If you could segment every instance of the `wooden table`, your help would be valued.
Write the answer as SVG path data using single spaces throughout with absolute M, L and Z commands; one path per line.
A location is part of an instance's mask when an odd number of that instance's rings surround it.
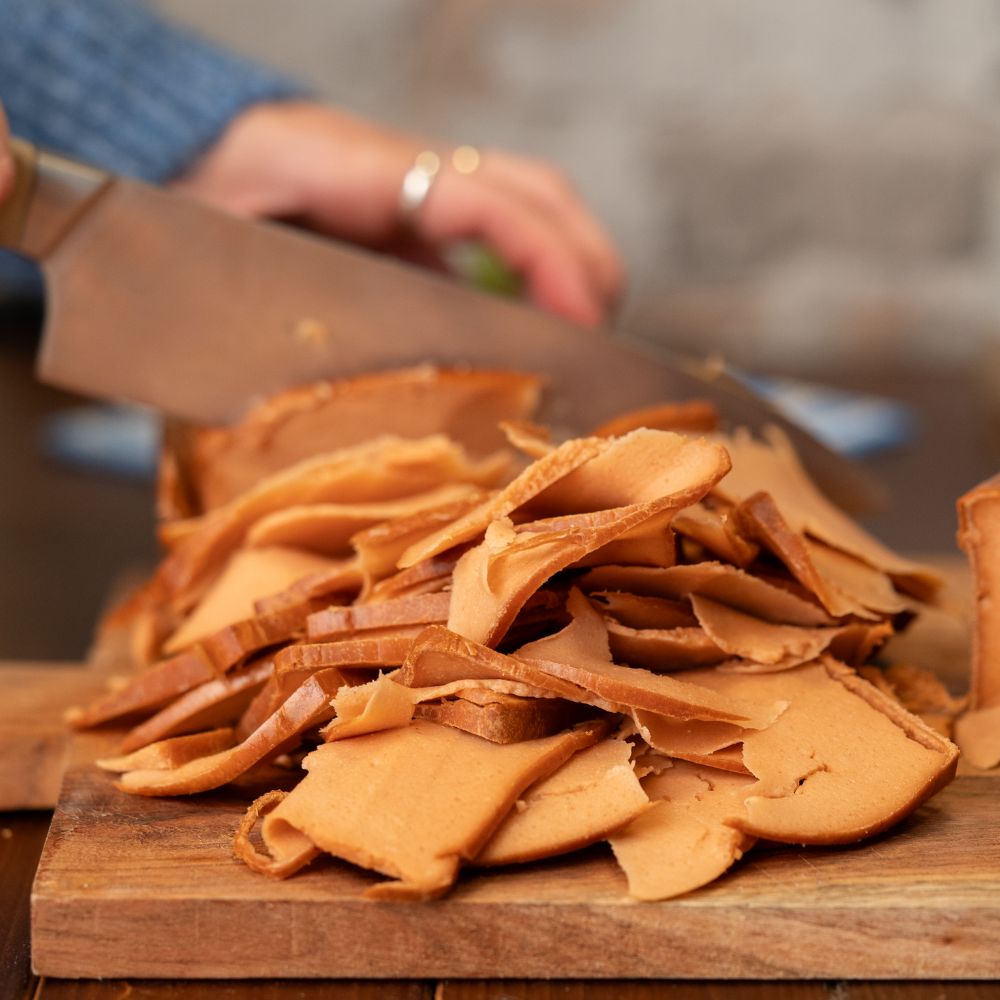
M 0 449 L 9 481 L 20 488 L 0 491 L 0 658 L 73 660 L 83 655 L 88 629 L 111 579 L 126 565 L 151 555 L 149 487 L 96 480 L 50 466 L 34 447 L 40 422 L 47 413 L 71 403 L 73 398 L 35 386 L 30 379 L 32 339 L 22 336 L 0 337 Z M 302 981 L 213 982 L 39 980 L 30 973 L 28 907 L 31 882 L 51 816 L 46 811 L 0 813 L 0 998 L 50 998 L 271 997 L 431 998 L 435 1000 L 589 998 L 705 997 L 738 1000 L 749 998 L 856 1000 L 871 998 L 986 998 L 1000 995 L 998 984 L 967 982 L 550 982 L 502 981 L 330 982 Z M 925 434 L 914 447 L 877 463 L 896 499 L 895 513 L 876 520 L 874 527 L 891 545 L 912 551 L 948 551 L 953 531 L 953 496 L 1000 467 L 1000 450 L 987 405 L 971 380 L 956 376 L 899 372 L 844 376 L 835 382 L 893 392 L 918 406 Z

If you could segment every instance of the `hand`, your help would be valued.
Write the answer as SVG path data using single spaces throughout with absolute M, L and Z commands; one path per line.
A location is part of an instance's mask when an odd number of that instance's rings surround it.
M 510 268 L 522 276 L 527 292 L 538 305 L 588 326 L 604 320 L 622 291 L 622 267 L 614 245 L 562 175 L 546 163 L 497 151 L 486 151 L 476 172 L 463 174 L 444 166 L 407 230 L 400 218 L 399 196 L 402 180 L 426 142 L 311 102 L 256 105 L 235 118 L 218 142 L 173 185 L 187 194 L 239 214 L 290 219 L 342 239 L 393 252 L 416 240 L 421 251 L 435 254 L 457 241 L 476 240 L 488 244 Z
M 15 178 L 15 166 L 9 143 L 9 131 L 7 121 L 1 104 L 0 106 L 0 203 L 4 200 L 12 190 Z

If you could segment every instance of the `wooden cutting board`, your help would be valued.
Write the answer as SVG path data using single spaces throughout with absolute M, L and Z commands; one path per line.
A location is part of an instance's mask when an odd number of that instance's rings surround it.
M 68 757 L 71 734 L 64 721 L 64 712 L 71 707 L 86 704 L 100 693 L 113 676 L 130 674 L 133 669 L 127 632 L 107 630 L 99 634 L 85 662 L 59 661 L 0 661 L 0 780 L 0 811 L 55 808 Z M 142 577 L 138 571 L 130 571 L 123 574 L 111 591 L 107 607 L 111 607 L 133 589 Z
M 109 634 L 96 646 L 87 662 L 0 661 L 0 688 L 4 693 L 0 703 L 0 811 L 55 808 L 68 756 L 71 734 L 62 718 L 67 708 L 87 703 L 102 691 L 109 678 L 117 674 L 128 674 L 131 670 L 124 634 Z
M 60 800 L 36 878 L 32 901 L 32 956 L 36 973 L 62 977 L 100 977 L 653 978 L 1000 978 L 1000 777 L 969 771 L 890 833 L 858 846 L 830 849 L 758 846 L 724 878 L 686 897 L 653 905 L 628 900 L 623 879 L 606 848 L 599 847 L 562 859 L 483 874 L 467 871 L 447 899 L 427 904 L 373 903 L 360 895 L 377 877 L 328 857 L 284 883 L 256 875 L 231 858 L 232 835 L 247 803 L 260 789 L 245 788 L 182 799 L 141 799 L 116 792 L 110 776 L 93 768 L 92 760 L 114 748 L 113 733 L 76 736 Z M 967 669 L 968 627 L 951 615 L 929 615 L 896 653 L 961 679 Z
M 0 664 L 0 685 L 6 694 L 0 712 L 0 811 L 53 808 L 57 801 L 69 746 L 69 735 L 62 720 L 62 711 L 79 701 L 94 695 L 101 687 L 92 684 L 92 671 L 82 663 L 7 661 Z
M 233 791 L 180 800 L 139 799 L 115 791 L 109 776 L 89 764 L 111 741 L 94 735 L 79 739 L 34 885 L 32 904 L 32 958 L 36 973 L 62 977 L 282 977 L 853 978 L 994 978 L 1000 974 L 1000 777 L 964 775 L 890 834 L 855 848 L 754 850 L 726 877 L 686 898 L 655 904 L 632 902 L 610 853 L 598 847 L 564 860 L 466 876 L 447 899 L 427 904 L 377 904 L 359 896 L 377 877 L 330 858 L 281 883 L 253 873 L 229 856 L 233 833 L 247 800 Z

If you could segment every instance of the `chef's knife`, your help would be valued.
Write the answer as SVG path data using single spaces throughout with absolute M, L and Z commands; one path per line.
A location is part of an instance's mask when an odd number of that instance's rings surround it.
M 579 433 L 624 411 L 665 401 L 698 398 L 713 402 L 728 426 L 779 424 L 791 438 L 807 467 L 830 497 L 856 514 L 879 507 L 884 496 L 865 473 L 785 419 L 722 368 L 622 340 L 603 330 L 587 330 L 519 303 L 488 296 L 438 276 L 280 224 L 239 219 L 178 195 L 69 161 L 14 140 L 18 171 L 14 195 L 0 210 L 0 243 L 40 261 L 47 285 L 46 320 L 37 371 L 43 380 L 84 393 L 148 404 L 174 416 L 207 423 L 232 422 L 262 395 L 316 379 L 424 363 L 509 368 L 540 373 L 548 378 L 548 420 Z

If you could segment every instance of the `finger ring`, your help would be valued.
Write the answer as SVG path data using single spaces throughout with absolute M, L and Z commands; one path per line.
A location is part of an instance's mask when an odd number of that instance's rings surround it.
M 400 213 L 404 222 L 410 223 L 427 197 L 442 167 L 441 155 L 432 150 L 424 150 L 418 154 L 412 166 L 404 176 L 399 197 Z M 480 165 L 481 155 L 475 147 L 464 145 L 454 149 L 449 157 L 451 167 L 460 173 L 466 175 L 474 173 Z
M 451 165 L 457 172 L 468 175 L 473 173 L 479 168 L 481 161 L 481 155 L 478 149 L 472 146 L 466 145 L 462 145 L 453 150 L 451 157 Z

